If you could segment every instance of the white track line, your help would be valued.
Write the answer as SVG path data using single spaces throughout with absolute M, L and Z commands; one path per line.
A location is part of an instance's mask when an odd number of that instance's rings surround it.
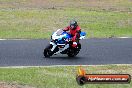
M 117 37 L 120 38 L 132 38 L 132 37 Z
M 7 66 L 3 67 L 5 66 L 0 67 L 1 68 L 29 68 L 36 67 L 34 68 L 45 67 L 70 67 L 74 66 L 72 67 L 81 66 L 105 66 L 112 65 L 121 66 L 126 65 L 124 66 L 128 65 L 132 65 L 132 64 L 108 64 L 104 65 L 58 65 L 44 66 Z
M 1 40 L 8 40 L 6 39 L 0 39 Z
M 1 40 L 31 40 L 29 39 L 0 39 Z

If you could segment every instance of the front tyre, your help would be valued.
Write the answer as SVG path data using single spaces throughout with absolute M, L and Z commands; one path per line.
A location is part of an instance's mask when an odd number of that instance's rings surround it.
M 52 47 L 54 47 L 50 44 L 45 48 L 43 53 L 45 57 L 49 57 L 53 55 L 52 53 L 53 53 L 51 50 Z

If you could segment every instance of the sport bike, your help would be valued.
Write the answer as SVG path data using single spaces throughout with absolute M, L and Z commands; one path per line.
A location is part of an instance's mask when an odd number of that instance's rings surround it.
M 76 47 L 72 47 L 73 41 L 72 43 L 72 39 L 71 41 L 72 37 L 68 32 L 64 31 L 62 30 L 64 29 L 59 29 L 51 35 L 51 39 L 50 44 L 47 44 L 49 45 L 45 48 L 43 53 L 45 57 L 49 57 L 53 55 L 62 54 L 66 54 L 70 57 L 75 57 L 79 52 L 81 48 L 81 44 L 79 42 Z M 84 39 L 86 34 L 85 32 L 80 32 L 80 36 L 79 40 L 82 39 Z

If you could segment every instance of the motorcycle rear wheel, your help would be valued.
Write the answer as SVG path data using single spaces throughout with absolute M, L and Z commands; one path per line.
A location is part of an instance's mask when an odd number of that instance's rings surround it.
M 80 44 L 75 48 L 70 48 L 68 53 L 66 54 L 70 57 L 75 57 L 79 52 L 81 48 L 81 44 Z
M 75 50 L 74 49 L 70 49 L 68 53 L 67 52 L 68 57 L 75 57 L 77 55 Z

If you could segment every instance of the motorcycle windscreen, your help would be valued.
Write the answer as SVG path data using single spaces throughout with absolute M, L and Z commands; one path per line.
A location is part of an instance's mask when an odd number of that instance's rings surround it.
M 61 29 L 56 32 L 57 36 L 60 36 L 64 31 Z

